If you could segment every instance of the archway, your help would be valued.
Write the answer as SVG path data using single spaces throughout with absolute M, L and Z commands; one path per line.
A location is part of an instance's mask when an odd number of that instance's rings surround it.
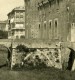
M 72 70 L 73 65 L 75 57 L 75 52 L 72 48 L 68 48 L 71 50 L 69 57 L 68 65 L 67 70 Z
M 0 68 L 1 68 L 8 65 L 9 60 L 10 62 L 11 54 L 11 48 L 9 46 L 9 48 L 2 44 L 0 44 Z

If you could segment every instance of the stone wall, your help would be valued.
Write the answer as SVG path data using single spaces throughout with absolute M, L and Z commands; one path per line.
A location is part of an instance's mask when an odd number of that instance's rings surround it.
M 43 49 L 41 48 L 41 49 L 36 49 L 36 51 L 35 52 L 30 52 L 27 54 L 27 56 L 23 56 L 25 53 L 23 53 L 21 52 L 21 53 L 17 53 L 16 50 L 13 50 L 13 54 L 12 55 L 11 67 L 13 69 L 13 68 L 17 64 L 19 65 L 19 68 L 22 65 L 27 63 L 27 64 L 33 64 L 33 67 L 35 67 L 38 63 L 43 62 L 47 67 L 55 67 L 55 68 L 58 68 L 61 69 L 62 68 L 62 64 L 61 64 L 61 52 L 59 48 L 57 50 L 56 48 L 53 48 L 53 49 L 48 49 L 48 48 L 47 49 Z M 37 56 L 40 59 L 40 62 L 37 62 L 37 64 L 36 63 L 37 60 L 36 59 Z M 23 61 L 25 61 L 23 62 Z M 25 62 L 25 63 L 24 63 Z M 25 67 L 26 67 L 26 66 Z M 43 67 L 44 67 L 44 66 Z
M 57 1 L 58 0 L 55 0 L 51 1 L 51 6 L 50 3 L 48 0 L 36 0 L 38 1 L 34 0 L 30 1 L 32 0 L 25 0 L 26 15 L 25 13 L 26 17 L 25 16 L 26 21 L 26 38 L 38 38 L 45 39 L 56 40 L 58 39 L 60 41 L 65 41 L 70 40 L 70 31 L 71 25 L 69 20 L 70 16 L 69 14 L 70 12 L 68 10 L 69 5 L 70 5 L 69 1 L 66 0 L 62 1 L 64 0 L 59 0 L 59 4 Z M 55 31 L 55 21 L 57 21 L 57 28 Z
M 57 48 L 55 47 L 59 48 L 61 43 L 62 42 L 56 41 L 45 40 L 37 39 L 21 39 L 19 40 L 13 40 L 12 47 L 12 48 L 16 48 L 16 46 L 21 44 L 25 45 L 29 48 Z
M 19 40 L 17 41 L 13 41 L 13 47 L 12 45 L 13 50 L 12 55 L 12 59 L 11 63 L 12 61 L 11 67 L 12 69 L 13 65 L 15 65 L 17 63 L 22 63 L 21 60 L 22 62 L 21 58 L 24 53 L 25 55 L 24 51 L 23 53 L 17 53 L 15 50 L 15 49 L 18 45 L 22 45 L 21 44 L 26 46 L 27 48 L 34 49 L 38 49 L 34 52 L 27 53 L 31 55 L 30 58 L 31 56 L 31 61 L 35 61 L 35 56 L 37 55 L 41 58 L 43 56 L 44 56 L 43 59 L 46 59 L 44 58 L 48 59 L 47 64 L 48 62 L 47 66 L 54 67 L 62 69 L 66 70 L 64 69 L 66 69 L 71 65 L 73 67 L 70 67 L 72 71 L 73 70 L 75 69 L 74 64 L 74 58 L 75 59 L 74 57 L 70 56 L 71 52 L 72 52 L 72 55 L 75 55 L 74 51 L 73 53 L 72 50 L 72 49 L 75 50 L 75 43 L 69 42 L 56 42 L 50 43 L 50 41 L 47 41 L 43 40 L 45 41 L 39 40 L 29 40 L 21 41 L 23 40 Z M 69 62 L 70 57 L 73 59 L 72 63 L 73 63 L 73 64 L 71 64 Z M 59 57 L 56 58 L 55 55 L 56 52 L 54 51 L 58 51 L 57 54 Z M 56 62 L 57 58 L 59 60 L 60 61 Z M 28 54 L 27 58 L 29 56 Z
M 48 60 L 49 58 L 51 63 L 52 62 L 53 65 L 60 65 L 55 63 L 56 58 L 55 57 L 55 53 L 54 53 L 56 49 L 58 50 L 59 60 L 61 63 L 59 64 L 63 66 L 61 67 L 65 69 L 70 65 L 69 63 L 70 56 L 72 59 L 72 63 L 74 64 L 70 64 L 72 65 L 72 70 L 75 70 L 75 65 L 74 67 L 75 61 L 75 56 L 74 58 L 75 54 L 75 43 L 73 42 L 65 42 L 53 41 L 53 42 L 49 40 L 42 40 L 38 39 L 40 40 L 36 39 L 38 40 L 34 39 L 31 39 L 27 40 L 29 39 L 26 39 L 22 40 L 11 40 L 13 41 L 9 40 L 0 40 L 0 45 L 8 47 L 10 47 L 12 42 L 12 52 L 11 55 L 12 53 L 11 60 L 11 67 L 14 65 L 18 63 L 18 64 L 22 63 L 22 62 L 21 58 L 24 53 L 16 53 L 18 52 L 14 49 L 19 45 L 25 45 L 27 48 L 34 49 L 34 48 L 38 50 L 35 52 L 36 55 L 33 55 L 32 57 L 33 59 L 33 56 L 36 56 L 38 53 L 38 55 L 42 55 L 40 54 L 43 53 L 46 57 L 47 53 L 49 53 Z M 51 55 L 53 59 L 51 60 Z M 72 56 L 69 55 L 72 53 Z M 41 50 L 42 48 L 42 51 Z

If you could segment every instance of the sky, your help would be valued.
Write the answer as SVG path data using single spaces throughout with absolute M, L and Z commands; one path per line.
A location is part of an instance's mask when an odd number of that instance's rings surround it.
M 24 0 L 0 0 L 0 21 L 3 20 L 7 20 L 7 15 L 10 11 L 11 12 L 12 9 L 19 6 L 24 6 Z

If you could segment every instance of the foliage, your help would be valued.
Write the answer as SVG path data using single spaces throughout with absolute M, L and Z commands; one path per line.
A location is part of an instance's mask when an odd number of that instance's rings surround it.
M 29 52 L 29 49 L 25 46 L 21 44 L 17 46 L 16 49 L 17 50 L 19 51 L 17 52 Z
M 0 39 L 7 39 L 8 37 L 8 33 L 9 32 L 5 31 L 0 30 Z
M 36 51 L 36 49 L 34 48 L 29 48 L 24 45 L 21 44 L 17 46 L 16 49 L 17 50 L 20 52 L 26 52 L 27 53 Z

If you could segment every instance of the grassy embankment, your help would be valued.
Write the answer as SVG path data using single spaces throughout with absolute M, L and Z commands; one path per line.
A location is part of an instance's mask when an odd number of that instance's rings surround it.
M 68 71 L 62 71 L 58 69 L 53 68 L 45 69 L 41 69 L 37 70 L 39 69 L 28 70 L 28 69 L 20 71 L 12 71 L 7 68 L 7 67 L 4 67 L 0 68 L 0 80 L 75 80 L 75 70 L 74 72 Z M 0 51 L 0 65 L 5 63 L 6 61 L 5 62 L 7 54 L 4 50 L 4 52 Z

